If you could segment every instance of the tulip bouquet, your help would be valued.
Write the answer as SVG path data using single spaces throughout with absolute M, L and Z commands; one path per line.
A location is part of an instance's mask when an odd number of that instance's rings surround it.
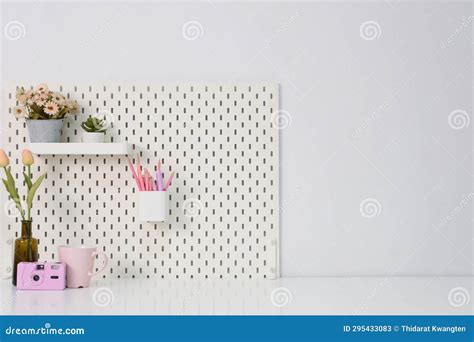
M 31 211 L 35 194 L 45 177 L 47 173 L 41 174 L 34 182 L 31 175 L 31 167 L 34 163 L 34 159 L 31 151 L 24 149 L 22 152 L 22 162 L 27 167 L 27 171 L 23 173 L 25 183 L 27 187 L 26 204 L 22 205 L 15 182 L 14 178 L 11 172 L 11 168 L 9 167 L 10 161 L 7 155 L 3 149 L 0 149 L 0 165 L 4 170 L 7 179 L 2 179 L 4 185 L 11 198 L 14 202 L 16 207 L 20 214 L 23 220 L 31 221 Z

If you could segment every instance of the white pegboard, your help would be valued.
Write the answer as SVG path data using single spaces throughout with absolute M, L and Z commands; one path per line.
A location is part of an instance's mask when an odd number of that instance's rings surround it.
M 37 156 L 33 174 L 46 171 L 48 175 L 38 192 L 39 196 L 32 213 L 35 237 L 40 239 L 40 260 L 57 260 L 57 245 L 66 244 L 96 245 L 110 257 L 110 265 L 102 277 L 147 277 L 176 278 L 180 277 L 211 278 L 278 277 L 279 221 L 279 203 L 278 130 L 271 124 L 278 110 L 278 86 L 274 84 L 109 84 L 97 85 L 49 84 L 50 88 L 79 101 L 81 114 L 67 119 L 63 131 L 62 141 L 79 142 L 81 132 L 80 123 L 89 114 L 104 111 L 112 113 L 114 120 L 113 128 L 106 134 L 106 141 L 115 142 L 126 141 L 133 144 L 132 156 L 139 154 L 144 165 L 152 168 L 160 157 L 166 176 L 172 170 L 177 173 L 170 191 L 170 215 L 167 222 L 154 224 L 137 221 L 137 193 L 125 156 Z M 14 85 L 7 90 L 3 119 L 3 147 L 11 157 L 16 178 L 20 179 L 20 151 L 28 145 L 26 123 L 14 119 L 9 108 L 16 106 Z M 19 236 L 18 218 L 9 218 L 3 211 L 2 230 L 2 268 L 6 273 L 11 263 L 11 240 Z M 191 216 L 200 204 L 199 215 Z M 191 202 L 191 211 L 182 210 Z

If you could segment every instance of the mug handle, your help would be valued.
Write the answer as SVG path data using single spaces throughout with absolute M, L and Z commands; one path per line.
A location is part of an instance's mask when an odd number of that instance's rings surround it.
M 88 275 L 90 276 L 94 276 L 100 273 L 104 270 L 108 263 L 108 259 L 107 255 L 103 252 L 93 252 L 91 256 L 93 259 L 98 255 L 102 255 L 104 259 L 103 266 L 96 272 L 89 272 Z

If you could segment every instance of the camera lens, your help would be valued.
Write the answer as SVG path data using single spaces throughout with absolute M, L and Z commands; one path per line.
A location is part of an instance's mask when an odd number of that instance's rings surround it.
M 33 278 L 34 281 L 39 281 L 40 277 L 39 275 L 34 275 Z

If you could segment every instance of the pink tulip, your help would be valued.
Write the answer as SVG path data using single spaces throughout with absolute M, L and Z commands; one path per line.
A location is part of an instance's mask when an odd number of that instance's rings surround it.
M 22 161 L 24 165 L 29 166 L 33 165 L 34 163 L 34 159 L 32 154 L 30 150 L 26 149 L 23 149 L 22 152 Z
M 0 167 L 5 167 L 9 165 L 10 161 L 7 155 L 3 149 L 0 149 Z

